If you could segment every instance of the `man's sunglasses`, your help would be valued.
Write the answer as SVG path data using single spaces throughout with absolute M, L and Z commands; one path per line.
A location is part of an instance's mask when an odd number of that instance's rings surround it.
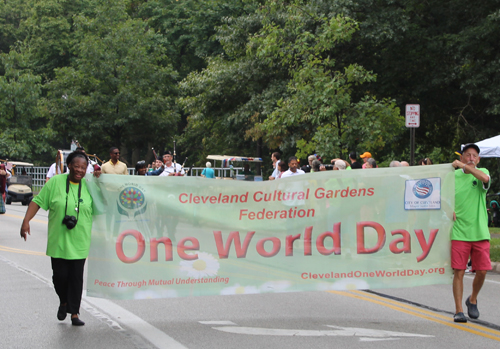
M 119 152 L 115 152 L 114 155 L 119 155 L 121 153 Z

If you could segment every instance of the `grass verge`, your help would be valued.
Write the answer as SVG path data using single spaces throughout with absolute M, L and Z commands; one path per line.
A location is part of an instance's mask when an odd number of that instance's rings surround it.
M 490 241 L 490 258 L 492 262 L 500 262 L 500 238 L 498 237 L 492 237 Z M 500 234 L 500 227 L 489 227 L 490 234 Z
M 500 262 L 500 238 L 492 238 L 490 242 L 490 258 L 492 262 Z

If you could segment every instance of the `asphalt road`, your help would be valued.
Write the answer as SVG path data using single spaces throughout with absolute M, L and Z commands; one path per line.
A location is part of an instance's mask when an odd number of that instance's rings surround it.
M 26 208 L 16 203 L 7 207 L 7 213 L 0 216 L 0 348 L 204 348 L 402 348 L 498 348 L 500 344 L 500 274 L 490 273 L 479 297 L 480 319 L 466 324 L 455 324 L 452 319 L 454 307 L 450 284 L 400 289 L 342 292 L 338 291 L 221 296 L 125 301 L 113 301 L 89 297 L 83 297 L 81 317 L 87 324 L 82 327 L 73 327 L 68 319 L 60 323 L 56 317 L 58 300 L 52 286 L 50 260 L 45 254 L 47 213 L 41 210 L 31 223 L 32 234 L 25 243 L 20 237 L 19 230 Z M 467 276 L 464 295 L 470 293 L 473 276 Z

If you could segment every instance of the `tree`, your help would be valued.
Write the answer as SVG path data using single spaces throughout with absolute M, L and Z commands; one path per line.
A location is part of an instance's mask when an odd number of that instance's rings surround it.
M 210 61 L 214 62 L 217 58 L 225 53 L 221 43 L 217 38 L 217 27 L 222 25 L 227 20 L 237 18 L 243 14 L 254 13 L 257 4 L 253 1 L 239 0 L 210 0 L 206 1 L 198 0 L 175 1 L 171 0 L 146 1 L 138 7 L 137 15 L 142 18 L 163 37 L 163 44 L 175 70 L 179 73 L 178 82 L 185 78 L 192 72 L 199 72 L 206 68 Z M 205 157 L 210 153 L 228 153 L 231 149 L 235 149 L 235 153 L 244 153 L 248 154 L 246 149 L 250 148 L 253 154 L 260 149 L 250 140 L 246 140 L 241 137 L 241 126 L 234 123 L 228 123 L 219 119 L 215 114 L 202 119 L 188 118 L 187 110 L 181 110 L 181 120 L 179 124 L 178 149 L 185 155 L 189 156 L 190 162 L 205 163 Z M 187 91 L 189 85 L 199 91 L 194 80 L 192 84 L 182 84 L 181 91 Z
M 263 134 L 266 141 L 271 147 L 290 145 L 299 147 L 298 156 L 303 158 L 314 152 L 331 157 L 346 157 L 348 151 L 357 148 L 379 151 L 396 136 L 403 131 L 403 120 L 394 102 L 388 99 L 378 100 L 373 92 L 367 91 L 363 85 L 376 80 L 376 76 L 357 64 L 350 64 L 341 69 L 337 69 L 335 61 L 337 47 L 345 42 L 350 41 L 357 28 L 357 23 L 351 19 L 331 13 L 323 15 L 324 2 L 302 1 L 293 1 L 286 8 L 277 2 L 271 2 L 261 11 L 266 21 L 264 28 L 252 38 L 249 45 L 256 56 L 268 62 L 271 67 L 286 66 L 291 77 L 286 94 L 280 99 L 277 107 L 271 115 L 255 127 L 256 134 Z M 283 18 L 278 22 L 267 19 L 268 16 Z
M 161 38 L 140 19 L 133 19 L 127 14 L 125 3 L 121 1 L 106 1 L 97 5 L 95 18 L 80 15 L 74 18 L 75 34 L 79 42 L 73 49 L 76 57 L 70 66 L 56 69 L 54 80 L 47 84 L 48 96 L 46 103 L 51 119 L 51 124 L 63 137 L 76 138 L 83 144 L 91 144 L 94 152 L 107 153 L 108 146 L 118 146 L 122 151 L 122 158 L 131 161 L 130 154 L 136 151 L 135 157 L 143 156 L 150 147 L 149 141 L 154 140 L 164 146 L 176 132 L 176 124 L 178 117 L 174 104 L 175 89 L 174 84 L 176 74 L 170 65 L 164 49 L 160 44 Z M 100 147 L 96 149 L 96 139 Z
M 99 0 L 36 0 L 31 5 L 31 12 L 30 16 L 21 22 L 20 29 L 23 34 L 23 40 L 27 41 L 32 49 L 32 59 L 34 63 L 34 71 L 43 78 L 43 83 L 54 78 L 55 69 L 70 65 L 71 59 L 74 58 L 72 51 L 79 38 L 77 38 L 74 29 L 74 16 L 79 15 L 93 17 Z
M 144 1 L 138 8 L 137 15 L 142 18 L 164 38 L 163 42 L 174 68 L 179 74 L 179 78 L 183 80 L 191 71 L 199 71 L 207 66 L 206 59 L 223 53 L 222 45 L 215 38 L 216 28 L 224 23 L 224 18 L 237 16 L 248 11 L 254 11 L 254 5 L 243 0 L 187 0 L 183 1 L 167 0 Z
M 262 156 L 268 151 L 260 139 L 254 140 L 244 135 L 252 126 L 271 112 L 285 87 L 282 75 L 285 71 L 281 69 L 270 70 L 266 64 L 253 57 L 246 55 L 245 46 L 250 33 L 254 33 L 262 26 L 259 15 L 255 11 L 260 3 L 247 1 L 244 12 L 236 12 L 231 16 L 223 19 L 223 24 L 217 28 L 215 36 L 222 45 L 225 53 L 207 59 L 207 67 L 200 72 L 194 71 L 179 84 L 181 95 L 178 102 L 188 116 L 188 123 L 181 142 L 200 163 L 209 153 L 238 154 L 249 156 Z
M 33 5 L 31 0 L 18 0 L 16 1 L 6 1 L 0 2 L 0 53 L 8 53 L 13 45 L 19 41 L 23 41 L 25 36 L 20 24 L 31 15 L 31 6 Z
M 27 160 L 36 159 L 37 155 L 50 151 L 49 143 L 52 132 L 46 126 L 46 120 L 42 117 L 38 107 L 38 102 L 41 92 L 41 77 L 33 73 L 29 64 L 31 52 L 28 46 L 19 46 L 6 53 L 0 54 L 0 61 L 5 73 L 0 78 L 0 146 L 2 157 Z
M 395 1 L 387 0 L 380 1 L 368 0 L 339 0 L 332 3 L 332 10 L 347 15 L 360 23 L 360 30 L 353 36 L 353 40 L 345 44 L 338 57 L 338 64 L 344 67 L 354 60 L 375 73 L 379 78 L 369 86 L 381 95 L 393 97 L 400 108 L 409 103 L 419 103 L 422 109 L 422 125 L 417 131 L 417 137 L 424 158 L 436 148 L 448 149 L 448 155 L 444 154 L 439 161 L 450 161 L 458 144 L 492 136 L 497 128 L 499 98 L 499 56 L 498 43 L 500 39 L 498 1 L 490 0 L 482 2 L 481 6 L 464 0 L 455 1 L 447 0 L 433 3 L 414 0 Z M 392 144 L 402 152 L 404 144 L 397 142 Z
M 192 144 L 196 146 L 200 162 L 209 153 L 232 154 L 261 157 L 264 151 L 261 142 L 246 137 L 245 133 L 252 128 L 254 124 L 270 113 L 274 108 L 275 104 L 285 87 L 280 78 L 281 71 L 270 72 L 265 64 L 245 57 L 232 61 L 228 61 L 221 57 L 209 60 L 208 68 L 199 73 L 191 73 L 180 85 L 181 91 L 186 95 L 179 99 L 179 103 L 189 115 L 187 127 L 184 134 L 183 144 Z
M 372 92 L 364 92 L 361 84 L 375 80 L 375 76 L 356 64 L 352 64 L 341 72 L 335 68 L 334 54 L 338 45 L 349 40 L 357 25 L 349 19 L 331 14 L 323 15 L 326 3 L 294 1 L 285 4 L 269 0 L 255 13 L 227 19 L 226 24 L 218 29 L 217 37 L 222 43 L 226 54 L 209 60 L 208 68 L 199 73 L 192 73 L 180 85 L 185 95 L 179 102 L 190 115 L 188 129 L 206 129 L 206 124 L 222 126 L 234 126 L 232 134 L 229 127 L 221 130 L 218 145 L 231 147 L 230 137 L 236 135 L 240 143 L 249 139 L 271 149 L 279 148 L 286 153 L 295 153 L 298 146 L 301 150 L 297 153 L 303 157 L 308 152 L 318 151 L 331 156 L 358 144 L 379 150 L 396 135 L 402 131 L 402 118 L 391 100 L 377 100 Z

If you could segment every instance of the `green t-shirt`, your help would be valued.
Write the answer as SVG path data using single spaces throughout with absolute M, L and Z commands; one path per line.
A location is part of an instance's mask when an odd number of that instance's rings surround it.
M 70 260 L 87 258 L 89 252 L 91 237 L 92 221 L 93 209 L 92 198 L 88 191 L 85 179 L 82 179 L 82 183 L 79 214 L 76 226 L 70 230 L 62 223 L 65 214 L 77 216 L 76 208 L 78 199 L 78 189 L 79 185 L 70 183 L 69 193 L 66 195 L 66 181 L 69 174 L 62 174 L 53 177 L 47 182 L 40 192 L 33 200 L 37 204 L 44 210 L 49 211 L 48 220 L 48 237 L 46 253 L 49 257 L 68 259 Z M 68 197 L 67 213 L 64 212 L 66 203 L 66 197 Z
M 455 170 L 455 206 L 456 220 L 453 225 L 452 240 L 467 241 L 473 241 L 490 240 L 490 235 L 488 227 L 488 220 L 486 204 L 486 193 L 491 182 L 491 178 L 485 189 L 483 183 L 471 174 L 464 174 L 462 170 Z M 488 175 L 489 171 L 483 168 L 478 169 Z

